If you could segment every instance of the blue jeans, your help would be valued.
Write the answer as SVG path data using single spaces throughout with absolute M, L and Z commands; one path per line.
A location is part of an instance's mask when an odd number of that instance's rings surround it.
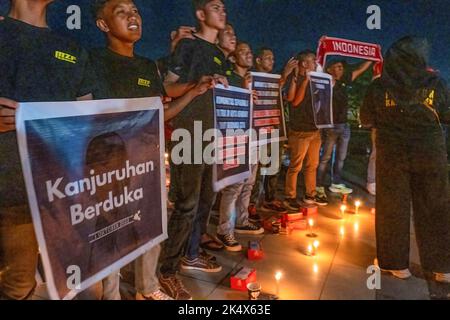
M 342 184 L 342 172 L 347 154 L 349 141 L 350 139 L 351 133 L 349 124 L 337 124 L 331 129 L 323 129 L 322 131 L 323 151 L 318 170 L 317 182 L 318 186 L 323 186 L 327 166 L 332 156 L 334 146 L 336 146 L 336 156 L 333 171 L 332 183 L 337 184 Z
M 250 201 L 252 190 L 255 183 L 258 166 L 257 164 L 251 164 L 251 176 L 244 181 L 227 187 L 222 190 L 222 196 L 220 204 L 220 219 L 217 231 L 218 234 L 223 235 L 234 233 L 235 226 L 242 226 L 248 223 L 248 208 Z

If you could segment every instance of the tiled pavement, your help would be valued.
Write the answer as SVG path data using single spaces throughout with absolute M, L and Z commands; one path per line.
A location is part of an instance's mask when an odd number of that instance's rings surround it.
M 429 289 L 441 296 L 449 291 L 449 287 L 431 284 L 430 289 L 421 271 L 413 233 L 411 239 L 411 267 L 414 277 L 408 280 L 398 280 L 386 275 L 381 275 L 381 290 L 372 290 L 367 287 L 368 274 L 366 269 L 374 263 L 375 253 L 374 214 L 370 212 L 374 204 L 374 199 L 356 185 L 352 185 L 356 192 L 349 197 L 348 206 L 352 209 L 355 199 L 360 199 L 363 203 L 358 215 L 346 214 L 344 219 L 340 219 L 340 199 L 329 193 L 330 206 L 319 208 L 319 214 L 315 216 L 316 222 L 315 232 L 321 245 L 315 258 L 304 255 L 307 246 L 312 240 L 306 236 L 307 231 L 295 231 L 289 235 L 280 235 L 266 234 L 255 237 L 237 237 L 245 247 L 249 239 L 260 239 L 265 253 L 265 259 L 255 262 L 246 260 L 245 251 L 238 253 L 231 253 L 224 251 L 217 254 L 218 260 L 224 269 L 218 274 L 208 274 L 196 271 L 182 272 L 181 277 L 196 300 L 238 300 L 247 298 L 247 293 L 230 290 L 230 275 L 244 265 L 257 269 L 257 281 L 261 284 L 263 293 L 274 294 L 276 290 L 275 272 L 281 271 L 283 276 L 280 282 L 280 299 L 299 300 L 362 299 L 366 300 L 383 299 L 429 299 Z M 124 282 L 122 295 L 125 299 L 131 297 L 131 287 Z M 36 293 L 35 299 L 46 299 L 45 286 L 41 286 Z M 210 231 L 214 233 L 216 220 L 213 215 Z M 89 294 L 81 294 L 80 299 L 90 299 Z M 345 229 L 345 235 L 340 234 L 341 227 Z

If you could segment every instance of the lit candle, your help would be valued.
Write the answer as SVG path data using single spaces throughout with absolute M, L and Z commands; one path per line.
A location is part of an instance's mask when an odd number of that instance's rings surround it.
M 356 202 L 355 200 L 355 214 L 358 214 L 359 212 L 359 208 L 361 205 L 361 201 L 357 200 Z
M 307 250 L 307 255 L 309 256 L 313 256 L 314 254 L 313 250 L 313 246 L 310 244 L 309 243 Z
M 345 212 L 347 209 L 347 207 L 344 203 L 341 207 L 341 215 L 343 219 L 345 216 Z
M 314 263 L 313 268 L 313 272 L 317 274 L 319 270 L 317 263 Z
M 280 292 L 279 287 L 280 281 L 282 277 L 282 274 L 279 270 L 278 273 L 277 271 L 275 275 L 276 283 L 276 296 L 279 297 L 279 290 Z
M 314 254 L 317 254 L 317 252 L 319 245 L 320 244 L 318 240 L 315 240 L 313 243 L 314 250 Z
M 314 223 L 315 225 L 314 219 L 310 219 L 308 220 L 309 230 L 309 234 L 306 235 L 309 237 L 314 237 L 318 236 L 313 232 Z

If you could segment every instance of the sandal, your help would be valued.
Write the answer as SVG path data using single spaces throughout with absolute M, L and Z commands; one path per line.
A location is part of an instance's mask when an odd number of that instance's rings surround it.
M 217 240 L 214 239 L 216 238 L 208 234 L 206 234 L 206 237 L 210 239 L 206 241 L 200 243 L 200 246 L 201 248 L 213 251 L 221 251 L 224 247 L 222 243 Z

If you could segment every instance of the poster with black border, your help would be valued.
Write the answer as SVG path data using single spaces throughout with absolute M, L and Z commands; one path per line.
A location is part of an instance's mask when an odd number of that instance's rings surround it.
M 312 106 L 316 127 L 319 129 L 327 128 L 331 128 L 334 126 L 333 119 L 333 107 L 332 103 L 333 95 L 332 76 L 326 73 L 314 72 L 309 72 L 308 74 L 310 78 L 310 85 Z
M 221 135 L 215 139 L 216 160 L 213 171 L 213 190 L 217 192 L 228 186 L 242 181 L 250 177 L 250 146 L 251 138 L 252 104 L 251 91 L 236 87 L 230 86 L 227 88 L 221 85 L 216 85 L 213 91 L 214 113 L 215 124 L 217 131 Z
M 31 103 L 20 104 L 17 114 L 17 134 L 22 165 L 33 222 L 42 258 L 50 299 L 72 299 L 79 293 L 132 261 L 167 238 L 167 217 L 165 183 L 163 109 L 160 97 L 154 98 L 73 102 Z
M 273 74 L 257 72 L 251 72 L 252 78 L 252 90 L 255 90 L 258 98 L 255 100 L 253 108 L 253 127 L 256 131 L 258 135 L 258 144 L 261 145 L 267 144 L 273 142 L 278 142 L 287 140 L 287 136 L 283 103 L 281 92 L 280 81 L 281 76 L 277 74 Z M 279 130 L 278 137 L 272 135 L 273 130 Z

